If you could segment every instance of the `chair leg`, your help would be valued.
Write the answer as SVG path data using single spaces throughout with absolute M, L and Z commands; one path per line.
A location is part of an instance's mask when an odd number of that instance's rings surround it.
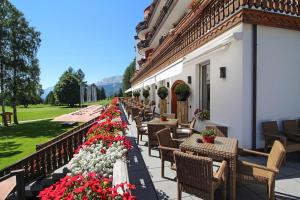
M 268 150 L 268 143 L 266 139 L 265 141 L 264 152 L 267 152 Z
M 224 181 L 223 186 L 222 195 L 222 199 L 226 200 L 227 196 L 227 185 L 226 181 Z
M 177 181 L 177 200 L 181 200 L 182 196 L 181 198 L 182 195 L 179 183 Z
M 137 138 L 137 143 L 139 146 L 139 141 L 140 135 L 138 131 Z
M 151 156 L 151 148 L 150 141 L 148 141 L 148 155 Z
M 267 192 L 268 190 L 267 194 L 268 194 L 267 198 L 270 200 L 275 200 L 275 191 L 274 193 L 275 187 L 275 183 L 273 182 L 271 183 L 268 184 Z
M 161 177 L 164 177 L 164 159 L 161 159 Z

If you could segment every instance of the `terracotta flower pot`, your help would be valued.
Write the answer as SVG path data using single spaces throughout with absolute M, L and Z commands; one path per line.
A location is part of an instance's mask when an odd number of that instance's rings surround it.
M 167 121 L 167 117 L 160 117 L 161 121 Z
M 215 136 L 203 136 L 203 142 L 205 143 L 209 143 L 213 144 L 215 140 Z

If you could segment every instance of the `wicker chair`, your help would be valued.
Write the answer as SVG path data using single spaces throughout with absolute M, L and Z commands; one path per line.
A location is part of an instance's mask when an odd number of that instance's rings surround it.
M 165 128 L 165 126 L 163 125 L 151 124 L 146 125 L 148 126 L 148 155 L 151 156 L 151 149 L 154 147 L 158 147 L 158 140 L 156 135 L 158 131 L 159 131 Z M 160 150 L 159 153 L 160 155 Z
M 135 117 L 140 116 L 141 116 L 141 113 L 139 108 L 137 107 L 132 107 L 131 109 L 132 121 L 133 121 Z
M 279 129 L 276 121 L 270 121 L 268 122 L 263 122 L 262 125 L 263 132 L 265 139 L 265 152 L 267 152 L 269 145 L 273 145 L 274 141 L 277 140 L 281 141 L 281 142 L 284 146 L 287 153 L 292 152 L 300 151 L 300 143 L 291 140 L 284 135 L 286 133 L 284 132 L 279 131 Z
M 196 122 L 196 118 L 194 117 L 191 122 L 187 124 L 183 124 L 181 123 L 179 124 L 179 128 L 176 129 L 176 133 L 178 138 L 181 138 L 188 137 L 193 134 L 193 130 L 195 126 Z
M 223 186 L 222 195 L 224 200 L 226 197 L 226 174 L 227 162 L 225 161 L 222 162 L 219 169 L 216 173 L 213 173 L 213 162 L 211 158 L 193 155 L 177 151 L 174 152 L 174 157 L 176 165 L 177 173 L 177 199 L 180 200 L 182 192 L 186 192 L 194 195 L 201 198 L 210 200 L 214 200 L 214 193 L 219 186 Z
M 137 143 L 139 146 L 139 142 L 140 138 L 142 141 L 142 136 L 144 135 L 148 135 L 148 128 L 149 127 L 145 126 L 142 125 L 140 116 L 138 116 L 134 118 L 136 124 L 137 132 Z
M 283 123 L 284 134 L 285 133 L 287 138 L 294 141 L 299 142 L 300 142 L 300 129 L 299 129 L 297 120 L 285 120 L 281 123 Z
M 153 119 L 155 115 L 155 111 L 156 107 L 154 105 L 152 111 L 151 110 L 145 111 L 145 118 L 149 120 Z
M 161 176 L 164 177 L 164 162 L 167 161 L 171 162 L 171 166 L 172 168 L 175 161 L 174 162 L 174 157 L 173 152 L 175 151 L 179 151 L 179 142 L 176 140 L 172 139 L 170 129 L 166 128 L 157 132 L 157 136 L 159 144 L 159 148 L 161 157 Z M 174 169 L 173 167 L 172 169 Z
M 215 130 L 216 134 L 216 136 L 221 137 L 228 137 L 228 128 L 225 126 L 210 125 L 205 127 L 207 128 L 206 129 L 210 130 L 209 129 Z
M 281 142 L 275 141 L 271 150 L 270 154 L 263 153 L 255 151 L 250 150 L 242 149 L 243 152 L 253 154 L 259 156 L 264 156 L 268 158 L 266 166 L 259 165 L 257 164 L 244 161 L 238 161 L 237 170 L 237 177 L 238 181 L 243 182 L 249 183 L 262 184 L 266 186 L 267 190 L 267 199 L 271 200 L 275 199 L 275 195 L 274 191 L 275 185 L 275 180 L 278 173 L 286 152 L 284 147 Z
M 283 133 L 284 132 L 279 131 L 279 129 L 276 121 L 269 121 L 267 122 L 263 122 L 262 124 L 262 128 L 265 139 L 265 152 L 267 152 L 268 148 L 273 145 L 273 144 L 275 140 L 279 140 L 284 143 L 285 137 Z

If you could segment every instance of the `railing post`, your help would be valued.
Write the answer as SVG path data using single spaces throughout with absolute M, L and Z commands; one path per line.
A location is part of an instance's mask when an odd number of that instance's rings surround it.
M 16 176 L 16 196 L 17 198 L 15 199 L 21 200 L 25 200 L 25 191 L 24 174 L 24 169 L 19 169 L 21 170 L 15 170 L 11 172 L 12 176 Z

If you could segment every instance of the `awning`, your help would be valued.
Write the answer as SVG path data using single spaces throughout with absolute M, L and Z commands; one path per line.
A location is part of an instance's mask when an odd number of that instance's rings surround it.
M 151 77 L 149 78 L 145 81 L 144 82 L 144 87 L 151 85 L 156 83 L 156 81 L 155 77 Z
M 141 88 L 154 84 L 162 80 L 164 80 L 180 74 L 182 72 L 183 68 L 183 58 L 181 58 L 167 67 L 151 76 L 144 81 L 139 83 L 135 85 L 129 89 L 124 92 L 127 93 L 138 89 Z
M 165 69 L 164 69 L 156 74 L 156 82 L 178 75 L 182 72 L 183 66 L 183 59 L 181 59 L 172 64 L 168 67 Z
M 127 93 L 134 91 L 143 87 L 143 82 L 140 83 L 133 86 L 124 92 Z

